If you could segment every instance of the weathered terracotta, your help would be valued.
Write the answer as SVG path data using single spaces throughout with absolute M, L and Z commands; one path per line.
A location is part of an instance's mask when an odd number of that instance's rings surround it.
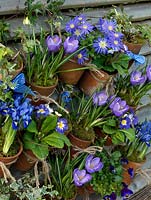
M 133 168 L 134 172 L 135 175 L 136 170 L 140 168 L 141 168 L 141 167 L 145 162 L 146 161 L 142 162 L 138 162 L 140 163 L 132 161 L 128 161 L 128 164 L 123 165 L 123 170 L 124 168 L 123 175 L 123 182 L 128 185 L 130 185 L 130 184 L 132 181 L 132 179 L 129 174 L 127 170 L 130 168 Z
M 140 44 L 138 43 L 139 44 L 135 43 L 137 44 L 133 43 L 125 42 L 125 44 L 128 48 L 128 50 L 129 50 L 135 54 L 139 54 L 140 51 L 143 45 L 141 42 Z
M 76 70 L 78 69 L 83 67 L 83 66 L 78 64 L 75 60 L 69 60 L 69 61 L 62 65 L 59 69 L 59 71 L 63 71 L 59 73 L 59 79 L 60 81 L 65 83 L 67 84 L 76 85 L 84 72 L 84 70 Z M 66 71 L 68 70 L 74 70 L 72 71 Z
M 6 166 L 8 168 L 14 163 L 16 162 L 23 150 L 23 147 L 21 143 L 20 146 L 18 153 L 16 155 L 7 157 L 0 157 L 0 162 L 3 162 Z M 3 177 L 3 172 L 0 166 L 0 177 Z
M 91 141 L 83 140 L 78 138 L 72 134 L 71 133 L 68 135 L 68 139 L 69 138 L 72 145 L 75 146 L 80 147 L 78 148 L 84 149 L 88 147 L 89 145 L 90 147 Z
M 38 159 L 37 158 L 33 153 L 31 150 L 24 150 L 20 156 L 19 157 L 19 158 L 15 164 L 14 163 L 15 168 L 21 171 L 27 171 L 32 168 Z
M 78 84 L 80 89 L 87 95 L 92 95 L 97 89 L 101 89 L 105 87 L 105 86 L 109 80 L 110 79 L 110 75 L 109 75 L 105 72 L 101 70 L 97 71 L 95 71 L 85 70 L 85 71 Z

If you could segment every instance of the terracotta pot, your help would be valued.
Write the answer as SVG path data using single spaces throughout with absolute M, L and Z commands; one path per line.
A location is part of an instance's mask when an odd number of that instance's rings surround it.
M 72 85 L 76 85 L 84 72 L 84 70 L 77 70 L 78 68 L 82 68 L 83 66 L 78 64 L 75 60 L 69 60 L 69 61 L 62 65 L 59 69 L 59 71 L 63 71 L 64 72 L 60 72 L 59 75 L 59 79 L 60 81 L 65 83 L 68 84 Z M 68 70 L 75 70 L 73 71 L 66 71 Z
M 87 185 L 86 187 L 86 191 L 87 190 L 89 194 L 91 194 L 95 193 L 95 192 L 92 186 L 91 185 Z
M 87 95 L 92 95 L 97 89 L 101 89 L 104 88 L 110 77 L 110 75 L 109 75 L 105 72 L 101 70 L 97 71 L 94 71 L 86 70 L 80 80 L 78 86 L 79 84 L 79 88 Z
M 37 158 L 33 153 L 31 150 L 24 150 L 15 164 L 14 163 L 15 168 L 21 171 L 27 171 L 32 168 L 38 159 Z
M 128 161 L 128 164 L 123 165 L 123 170 L 124 168 L 123 175 L 123 182 L 127 184 L 128 186 L 132 181 L 132 179 L 129 174 L 127 170 L 130 168 L 133 168 L 134 172 L 135 175 L 136 170 L 140 168 L 141 168 L 141 167 L 145 162 L 146 161 L 142 162 L 138 163 L 139 162 Z
M 103 133 L 101 129 L 98 127 L 94 127 L 94 132 L 95 130 L 96 136 L 97 138 L 101 138 L 105 140 L 104 145 L 105 146 L 109 146 L 113 145 L 111 137 Z
M 88 141 L 77 138 L 77 137 L 70 133 L 68 136 L 68 138 L 69 138 L 72 145 L 75 146 L 80 147 L 78 148 L 84 149 L 88 147 L 89 145 L 90 147 L 91 141 Z
M 23 151 L 23 147 L 21 143 L 18 153 L 16 155 L 8 157 L 0 157 L 0 162 L 3 162 L 6 166 L 8 168 L 14 163 L 15 163 L 22 152 Z M 0 166 L 0 177 L 3 177 L 3 172 Z

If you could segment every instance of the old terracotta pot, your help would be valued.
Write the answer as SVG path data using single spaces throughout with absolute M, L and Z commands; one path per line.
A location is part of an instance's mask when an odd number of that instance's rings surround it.
M 85 70 L 85 71 L 78 84 L 80 89 L 87 95 L 92 95 L 97 89 L 101 89 L 105 87 L 105 86 L 109 80 L 110 79 L 110 75 L 109 75 L 105 72 L 101 70 L 97 71 L 99 70 L 95 71 Z
M 59 79 L 60 81 L 65 83 L 68 84 L 72 85 L 76 85 L 84 72 L 84 70 L 81 70 L 79 69 L 85 66 L 80 65 L 75 61 L 77 60 L 70 60 L 68 61 L 62 65 L 59 69 L 59 71 L 63 71 L 61 72 L 59 72 Z M 67 71 L 69 70 L 74 70 L 72 71 Z

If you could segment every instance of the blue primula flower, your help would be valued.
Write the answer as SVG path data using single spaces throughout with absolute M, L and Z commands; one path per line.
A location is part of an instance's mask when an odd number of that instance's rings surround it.
M 56 129 L 56 131 L 62 134 L 66 131 L 68 130 L 68 123 L 66 119 L 64 118 L 58 118 Z

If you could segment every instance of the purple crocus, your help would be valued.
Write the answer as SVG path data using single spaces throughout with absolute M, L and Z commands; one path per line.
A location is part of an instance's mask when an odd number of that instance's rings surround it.
M 56 131 L 62 134 L 66 131 L 68 130 L 68 123 L 66 119 L 64 118 L 59 118 L 57 122 Z
M 120 117 L 121 116 L 129 110 L 129 106 L 125 103 L 127 102 L 123 100 L 120 100 L 122 99 L 118 97 L 116 98 L 115 99 L 111 104 L 110 107 L 115 116 Z
M 107 96 L 106 92 L 102 91 L 104 92 L 97 92 L 93 94 L 93 101 L 94 105 L 99 106 L 106 104 L 108 98 L 108 94 Z
M 139 71 L 135 71 L 131 73 L 130 81 L 132 85 L 139 85 L 145 83 L 146 79 L 146 75 L 143 76 L 141 72 Z
M 53 35 L 55 36 L 50 37 L 52 36 L 48 36 L 46 39 L 46 43 L 49 51 L 52 52 L 58 52 L 61 46 L 62 42 L 61 38 L 57 35 Z
M 116 200 L 116 196 L 115 192 L 113 192 L 109 195 L 107 195 L 103 197 L 103 200 Z
M 146 69 L 146 72 L 148 80 L 151 81 L 151 65 L 148 65 Z
M 95 157 L 95 159 L 93 155 L 88 155 L 86 159 L 85 166 L 85 167 L 88 173 L 89 171 L 90 174 L 101 170 L 103 167 L 104 166 L 99 157 Z
M 77 168 L 76 168 L 73 173 L 73 177 L 74 183 L 76 186 L 81 186 L 90 181 L 91 181 L 92 177 L 90 174 L 87 174 L 86 170 L 80 170 Z
M 102 38 L 100 37 L 94 41 L 93 46 L 94 50 L 99 54 L 106 54 L 108 51 L 109 46 L 108 41 L 106 38 Z
M 64 49 L 66 54 L 69 54 L 74 52 L 78 49 L 79 45 L 79 41 L 73 38 L 69 37 L 67 37 L 64 43 Z
M 133 193 L 133 191 L 129 189 L 127 185 L 125 184 L 124 183 L 124 187 L 121 191 L 121 198 L 122 196 L 123 200 L 127 200 Z

